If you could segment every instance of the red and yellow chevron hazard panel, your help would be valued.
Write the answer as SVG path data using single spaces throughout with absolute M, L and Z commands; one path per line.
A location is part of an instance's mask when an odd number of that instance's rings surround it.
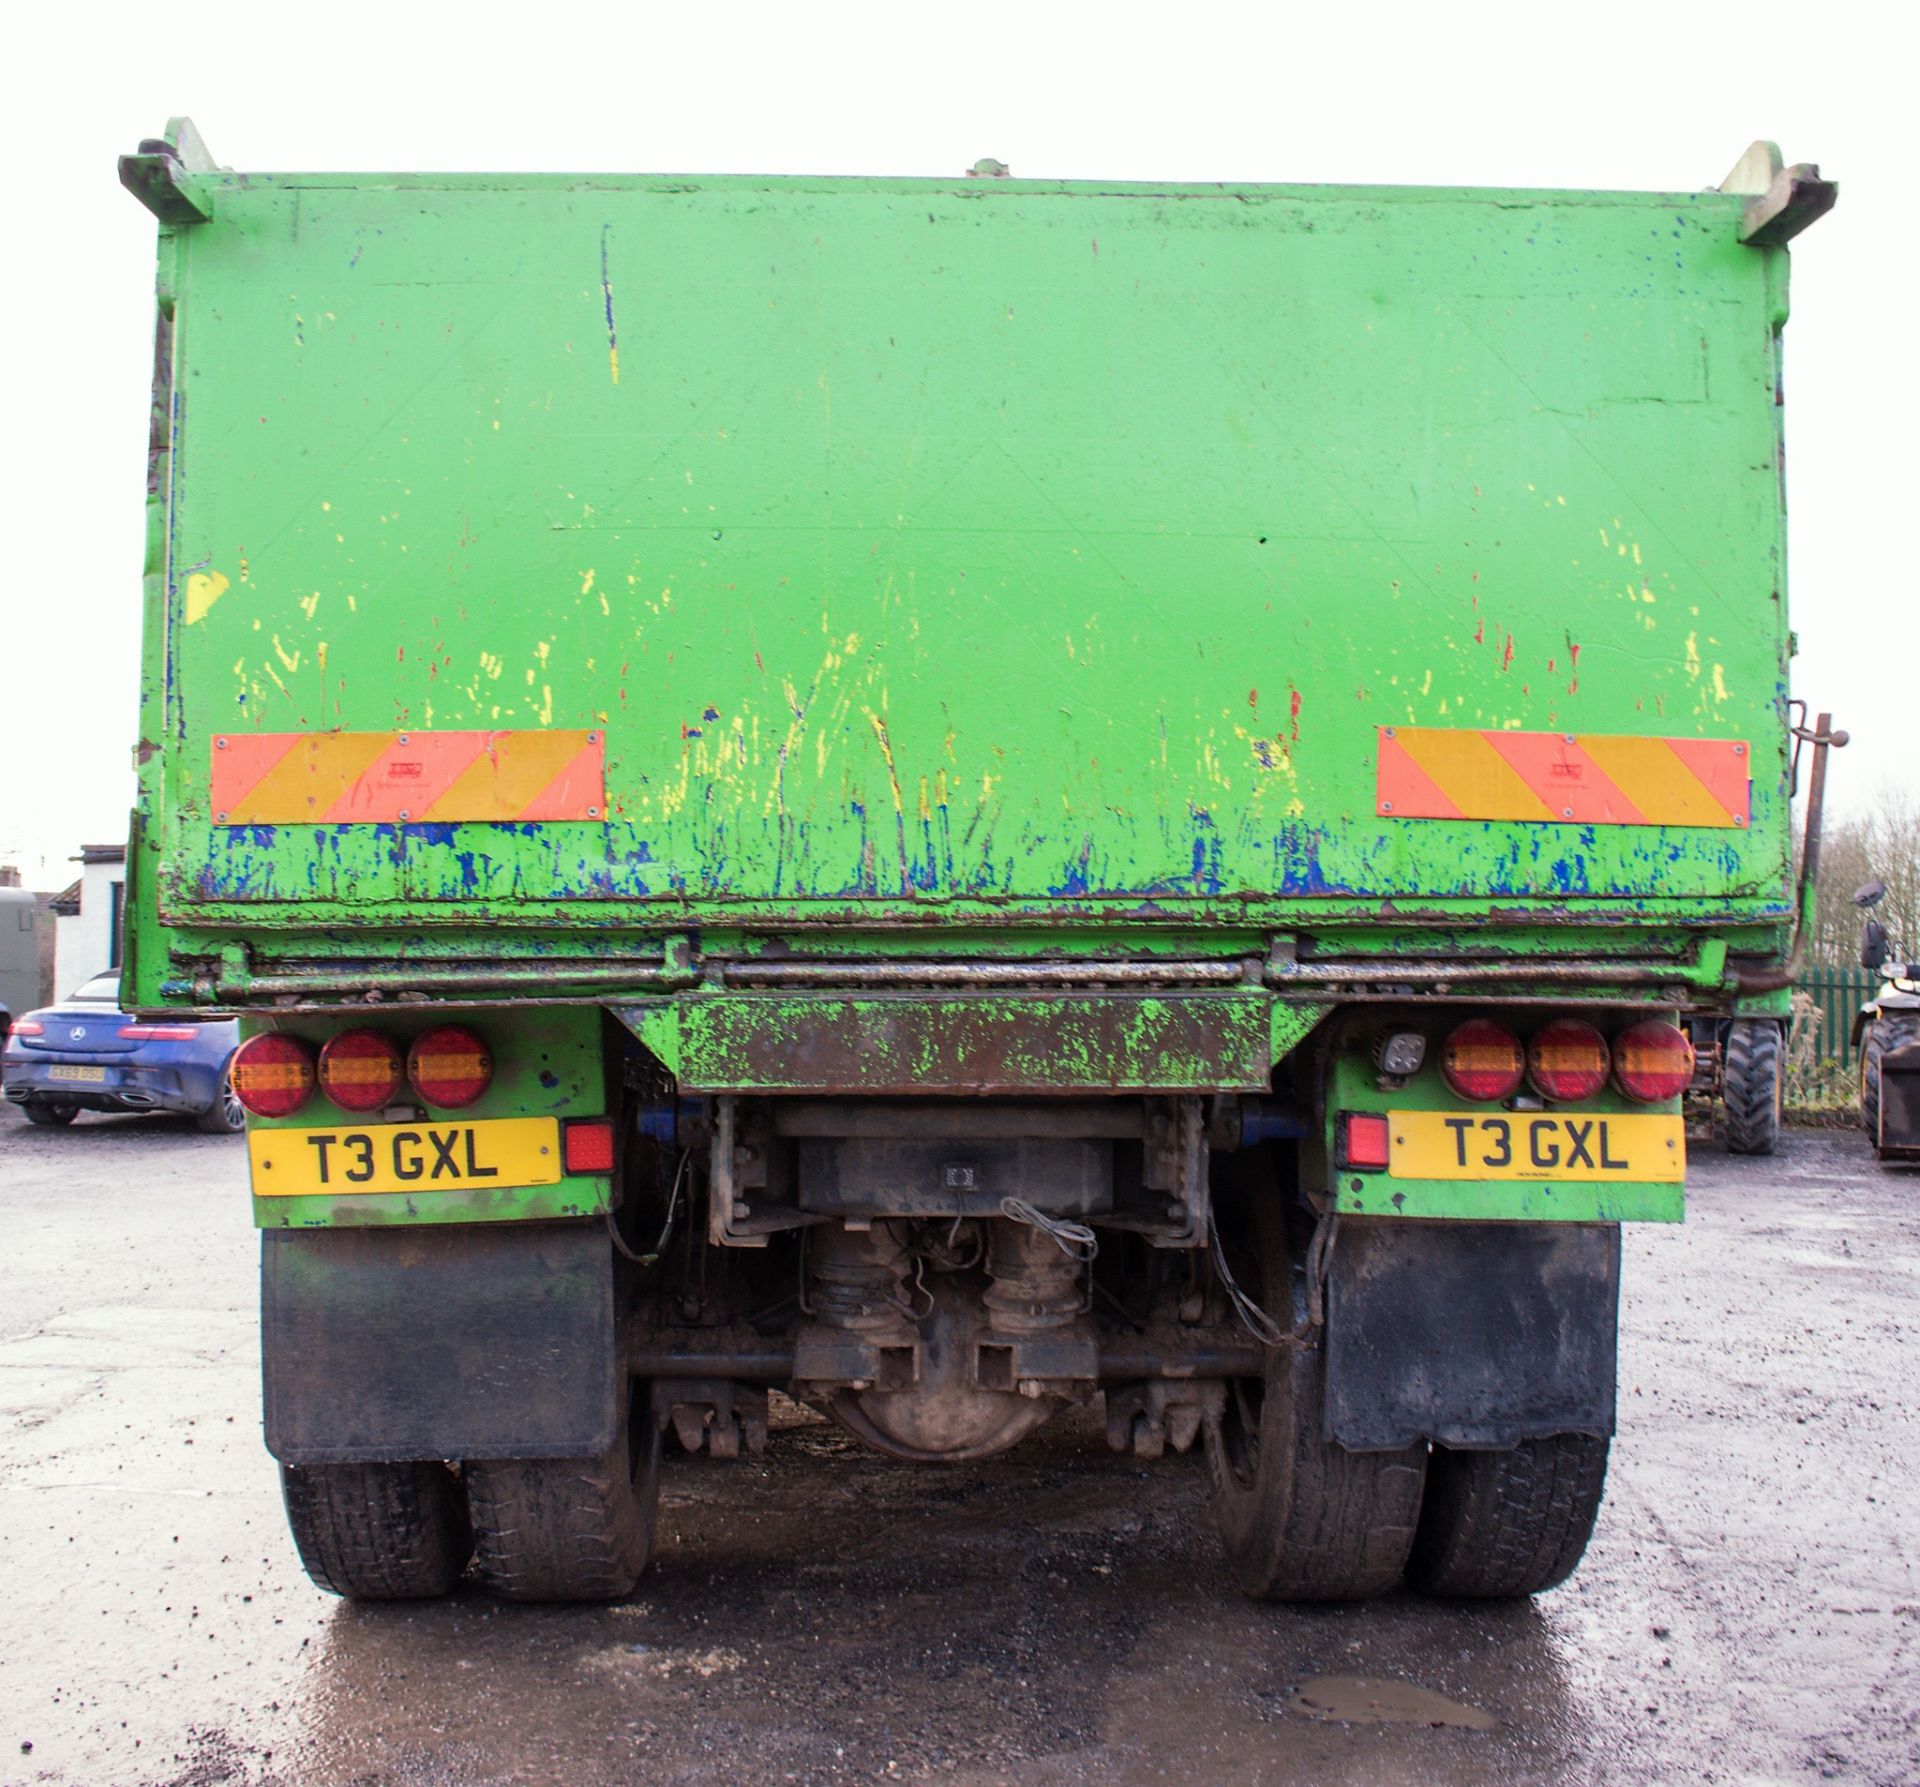
M 209 809 L 216 825 L 598 820 L 605 815 L 604 735 L 596 729 L 225 734 L 213 739 Z
M 1749 823 L 1751 756 L 1745 741 L 1442 728 L 1386 727 L 1379 729 L 1376 810 L 1383 818 L 1508 820 L 1556 823 L 1744 828 Z

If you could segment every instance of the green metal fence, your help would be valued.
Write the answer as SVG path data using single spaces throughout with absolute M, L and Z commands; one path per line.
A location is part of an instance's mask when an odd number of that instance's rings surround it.
M 1816 1060 L 1836 1062 L 1851 1071 L 1856 1064 L 1858 1052 L 1851 1039 L 1854 1019 L 1862 1004 L 1874 996 L 1882 983 L 1879 976 L 1856 965 L 1819 962 L 1808 964 L 1795 989 L 1812 1000 L 1819 1019 L 1812 1040 L 1811 1054 Z

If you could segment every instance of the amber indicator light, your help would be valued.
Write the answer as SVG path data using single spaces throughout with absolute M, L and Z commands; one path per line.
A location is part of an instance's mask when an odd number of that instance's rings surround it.
M 1461 1098 L 1475 1102 L 1494 1102 L 1510 1096 L 1520 1087 L 1527 1060 L 1516 1035 L 1491 1019 L 1478 1018 L 1466 1021 L 1449 1033 L 1441 1052 L 1441 1072 L 1449 1087 Z
M 319 1079 L 323 1091 L 341 1109 L 352 1112 L 368 1112 L 380 1109 L 392 1102 L 402 1083 L 402 1063 L 398 1048 L 379 1032 L 357 1028 L 335 1036 L 322 1048 L 319 1059 Z
M 299 1110 L 312 1095 L 317 1078 L 311 1047 L 299 1038 L 276 1033 L 264 1033 L 243 1042 L 234 1057 L 231 1072 L 234 1093 L 247 1112 L 260 1117 L 285 1117 Z
M 446 1025 L 429 1030 L 416 1039 L 407 1055 L 407 1079 L 424 1102 L 443 1108 L 461 1108 L 476 1102 L 491 1084 L 493 1065 L 491 1054 L 481 1037 L 468 1026 Z
M 1544 1025 L 1533 1037 L 1528 1052 L 1528 1078 L 1542 1097 L 1561 1102 L 1589 1099 L 1605 1086 L 1610 1065 L 1610 1052 L 1604 1037 L 1592 1025 L 1578 1019 L 1561 1018 Z
M 1679 1027 L 1663 1020 L 1651 1019 L 1633 1025 L 1615 1040 L 1613 1068 L 1615 1083 L 1625 1096 L 1639 1102 L 1661 1102 L 1681 1096 L 1691 1083 L 1695 1068 L 1694 1053 L 1689 1039 Z

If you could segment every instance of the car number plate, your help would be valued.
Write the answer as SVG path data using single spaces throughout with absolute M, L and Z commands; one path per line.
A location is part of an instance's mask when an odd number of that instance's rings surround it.
M 52 1065 L 47 1072 L 50 1081 L 64 1083 L 104 1083 L 106 1076 L 106 1067 L 95 1065 Z
M 1684 1118 L 1674 1113 L 1577 1113 L 1389 1111 L 1390 1173 L 1396 1177 L 1427 1180 L 1511 1180 L 1565 1182 L 1680 1182 L 1685 1174 Z
M 514 1118 L 450 1124 L 427 1122 L 314 1129 L 250 1130 L 248 1140 L 253 1190 L 257 1197 L 425 1192 L 553 1184 L 562 1177 L 559 1125 L 555 1118 Z

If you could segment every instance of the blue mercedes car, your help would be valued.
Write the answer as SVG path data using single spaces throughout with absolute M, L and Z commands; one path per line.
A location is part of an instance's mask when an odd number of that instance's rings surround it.
M 21 1106 L 30 1123 L 51 1127 L 71 1123 L 82 1109 L 104 1112 L 163 1111 L 191 1115 L 206 1133 L 236 1133 L 244 1128 L 244 1112 L 231 1087 L 230 1063 L 239 1041 L 237 1022 L 145 1021 L 120 1009 L 117 973 L 95 976 L 61 1004 L 27 1013 L 13 1023 L 0 1062 L 6 1100 Z

